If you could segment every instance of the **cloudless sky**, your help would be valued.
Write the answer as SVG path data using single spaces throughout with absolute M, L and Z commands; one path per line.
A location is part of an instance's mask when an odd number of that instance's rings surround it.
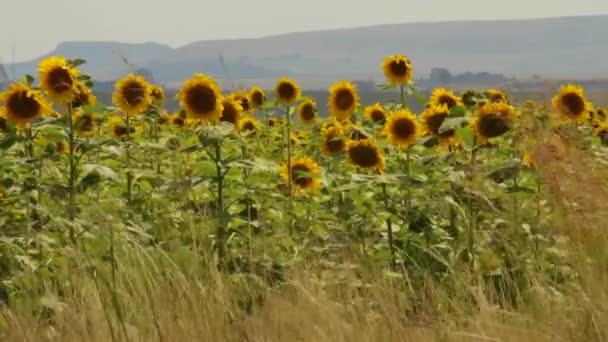
M 608 14 L 608 0 L 383 0 L 145 0 L 1 0 L 0 7 L 0 61 L 6 62 L 27 60 L 53 50 L 61 41 L 86 40 L 107 40 L 127 42 L 153 41 L 170 45 L 175 47 L 199 40 L 256 37 L 281 33 L 393 23 L 431 21 L 489 19 L 527 18 L 603 14 Z

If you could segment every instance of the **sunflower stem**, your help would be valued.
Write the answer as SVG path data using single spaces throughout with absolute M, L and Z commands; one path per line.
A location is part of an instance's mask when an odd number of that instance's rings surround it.
M 390 216 L 391 212 L 388 199 L 388 195 L 386 187 L 386 183 L 382 183 L 382 188 L 384 205 L 387 212 L 389 216 L 386 220 L 387 228 L 387 233 L 390 253 L 391 255 L 391 269 L 394 271 L 396 268 L 396 259 L 394 246 L 393 237 L 392 222 Z
M 126 124 L 126 139 L 125 144 L 126 150 L 127 174 L 126 172 L 127 178 L 127 207 L 131 208 L 132 200 L 132 177 L 131 164 L 130 141 L 131 143 L 130 135 L 131 131 L 130 122 L 130 115 L 127 113 L 125 122 Z
M 404 86 L 402 83 L 400 86 L 400 99 L 402 107 L 403 108 L 407 107 L 406 106 L 404 90 Z
M 217 140 L 215 146 L 215 157 L 217 181 L 217 199 L 216 208 L 219 221 L 216 234 L 216 243 L 217 247 L 219 264 L 221 269 L 223 267 L 225 254 L 225 220 L 224 207 L 223 188 L 224 174 L 222 170 L 221 140 Z
M 68 187 L 68 220 L 73 221 L 75 217 L 75 185 L 76 175 L 75 150 L 74 127 L 72 108 L 71 102 L 67 102 L 68 139 L 69 157 L 68 164 L 69 172 Z M 69 225 L 69 237 L 71 242 L 75 244 L 76 240 L 73 225 Z
M 287 104 L 285 113 L 286 117 L 286 122 L 287 148 L 288 182 L 288 188 L 289 196 L 291 199 L 292 191 L 292 175 L 291 158 L 292 160 L 291 151 L 291 122 L 290 115 L 289 110 L 290 112 L 290 106 L 288 105 Z
M 472 199 L 470 195 L 467 202 L 469 214 L 468 231 L 467 237 L 468 241 L 467 246 L 469 254 L 470 260 L 470 270 L 473 272 L 475 268 L 475 234 L 477 223 L 477 213 L 473 206 Z M 469 186 L 472 190 L 474 184 L 476 168 L 477 148 L 477 137 L 474 137 L 472 149 L 470 159 L 470 165 Z

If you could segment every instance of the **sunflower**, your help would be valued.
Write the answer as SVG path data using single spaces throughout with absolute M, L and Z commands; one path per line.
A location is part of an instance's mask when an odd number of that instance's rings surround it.
M 477 102 L 478 97 L 479 97 L 477 92 L 473 90 L 469 89 L 470 90 L 465 90 L 461 95 L 460 97 L 462 102 L 465 106 L 470 107 L 474 106 Z
M 77 78 L 79 74 L 78 70 L 70 66 L 65 58 L 61 57 L 52 56 L 41 61 L 38 68 L 40 83 L 40 88 L 46 92 L 52 100 L 62 103 L 67 103 L 72 100 L 76 89 Z
M 594 133 L 601 141 L 603 145 L 608 145 L 608 124 L 606 123 L 602 123 L 594 126 Z
M 423 128 L 425 134 L 438 137 L 441 143 L 446 144 L 452 145 L 456 143 L 457 139 L 455 134 L 455 130 L 451 129 L 440 133 L 440 128 L 444 121 L 449 115 L 449 111 L 446 105 L 440 106 L 432 106 L 426 109 L 421 116 L 421 121 Z
M 537 165 L 537 161 L 536 160 L 532 154 L 528 152 L 524 152 L 524 153 L 522 157 L 522 163 L 527 166 L 531 168 L 535 167 Z
M 256 135 L 258 130 L 259 130 L 259 125 L 258 121 L 251 117 L 247 116 L 240 119 L 238 123 L 238 127 L 240 132 L 245 132 L 249 134 L 250 135 L 254 136 Z
M 321 174 L 318 164 L 312 158 L 296 158 L 291 161 L 290 168 L 286 162 L 281 167 L 281 172 L 280 170 L 281 177 L 288 181 L 291 176 L 291 185 L 297 190 L 301 192 L 311 192 L 317 189 L 321 186 L 320 174 Z
M 253 110 L 259 109 L 261 107 L 265 104 L 266 100 L 266 95 L 263 89 L 259 87 L 255 86 L 250 89 L 249 94 L 250 104 Z
M 69 154 L 69 146 L 66 142 L 62 141 L 58 142 L 57 142 L 55 146 L 55 152 L 56 152 L 60 154 Z
M 359 105 L 359 97 L 356 86 L 352 83 L 348 81 L 339 81 L 330 86 L 329 90 L 328 107 L 331 115 L 333 115 L 337 120 L 342 121 L 349 119 L 355 111 Z
M 477 108 L 475 115 L 476 117 L 472 120 L 471 125 L 475 131 L 478 138 L 482 142 L 488 139 L 500 136 L 509 131 L 512 127 L 515 114 L 513 107 L 503 102 L 497 103 L 489 103 Z
M 230 123 L 237 128 L 241 116 L 243 111 L 243 108 L 238 100 L 231 96 L 222 99 L 222 104 L 223 108 L 220 119 L 221 122 L 226 122 Z
M 408 83 L 411 79 L 413 74 L 413 68 L 410 61 L 407 56 L 401 55 L 390 55 L 385 58 L 383 62 L 382 67 L 384 74 L 390 83 L 397 85 L 404 85 Z
M 73 122 L 75 131 L 83 135 L 89 135 L 95 132 L 95 120 L 93 112 L 86 112 L 78 111 L 72 116 L 74 117 Z
M 375 169 L 379 172 L 383 172 L 385 166 L 385 162 L 380 149 L 372 139 L 366 139 L 362 140 L 348 140 L 346 143 L 346 149 L 349 161 L 353 164 L 364 169 Z
M 608 117 L 608 108 L 597 108 L 594 113 L 594 117 L 597 121 L 601 122 L 605 122 Z
M 9 128 L 8 125 L 8 121 L 4 116 L 4 112 L 3 108 L 0 108 L 0 132 L 7 132 Z
M 588 107 L 589 105 L 584 96 L 584 89 L 579 86 L 568 84 L 569 85 L 562 86 L 559 93 L 553 97 L 552 102 L 554 108 L 558 113 L 566 118 L 571 119 L 577 122 L 581 122 L 585 120 L 585 117 L 588 112 Z
M 387 114 L 385 109 L 384 108 L 380 103 L 376 103 L 376 104 L 365 107 L 365 111 L 364 114 L 367 119 L 376 123 L 384 125 L 383 124 L 385 123 Z
M 498 103 L 503 102 L 507 104 L 511 103 L 510 102 L 508 98 L 508 95 L 503 91 L 499 89 L 495 89 L 491 88 L 492 89 L 488 89 L 484 92 L 488 100 L 492 103 Z
M 157 123 L 161 125 L 165 125 L 169 123 L 171 119 L 171 117 L 170 115 L 166 113 L 162 113 L 157 119 Z
M 324 156 L 328 157 L 344 152 L 346 146 L 346 142 L 344 137 L 345 131 L 344 127 L 337 123 L 328 127 L 322 128 L 321 133 L 322 139 L 321 146 L 321 150 Z
M 455 95 L 453 91 L 442 88 L 438 88 L 433 91 L 430 102 L 430 106 L 437 106 L 446 105 L 449 110 L 458 105 L 462 103 L 460 98 Z
M 152 100 L 150 95 L 149 84 L 144 77 L 132 74 L 130 74 L 117 82 L 115 86 L 115 90 L 112 97 L 113 103 L 121 109 L 125 115 L 137 115 L 147 110 Z
M 32 120 L 42 115 L 50 115 L 52 112 L 52 108 L 38 91 L 32 89 L 26 84 L 22 82 L 17 82 L 9 85 L 8 89 L 0 94 L 0 102 L 4 103 L 3 115 L 10 121 L 20 126 L 22 126 L 28 123 Z
M 272 117 L 268 119 L 267 122 L 268 127 L 275 127 L 280 126 L 283 124 L 284 120 L 281 118 L 276 117 Z
M 178 113 L 174 115 L 172 115 L 170 120 L 172 124 L 178 127 L 182 128 L 186 126 L 187 124 L 187 119 L 182 116 Z
M 294 81 L 288 78 L 283 77 L 278 80 L 275 86 L 275 90 L 278 101 L 284 104 L 288 105 L 292 103 L 299 97 L 301 92 L 298 84 Z
M 221 100 L 221 91 L 215 80 L 210 77 L 203 74 L 195 74 L 193 78 L 186 81 L 180 91 L 178 92 L 177 97 L 180 101 L 180 105 L 186 112 L 189 119 L 200 120 L 207 122 L 215 122 L 219 121 L 223 108 Z
M 75 109 L 86 106 L 93 106 L 96 102 L 96 98 L 91 89 L 82 83 L 77 81 L 76 85 L 76 89 L 74 93 L 74 96 L 71 103 L 73 109 Z
M 416 119 L 415 115 L 406 109 L 401 109 L 394 112 L 389 115 L 382 131 L 383 135 L 387 136 L 389 141 L 396 146 L 403 148 L 412 145 L 421 134 L 423 129 Z
M 153 103 L 160 106 L 164 103 L 165 97 L 164 91 L 162 87 L 158 85 L 150 85 L 149 89 L 151 100 L 152 98 L 152 103 Z
M 234 93 L 230 95 L 237 103 L 239 103 L 242 108 L 243 112 L 247 113 L 252 109 L 251 100 L 249 96 L 250 95 L 248 92 L 244 91 L 240 91 L 234 92 Z
M 315 122 L 318 116 L 317 113 L 317 105 L 315 101 L 310 99 L 303 101 L 298 108 L 298 116 L 301 121 L 306 124 L 311 124 Z
M 136 128 L 131 125 L 127 128 L 126 122 L 121 116 L 115 115 L 110 115 L 108 119 L 108 127 L 111 135 L 117 138 L 122 139 L 126 138 L 127 133 L 132 134 L 136 132 Z

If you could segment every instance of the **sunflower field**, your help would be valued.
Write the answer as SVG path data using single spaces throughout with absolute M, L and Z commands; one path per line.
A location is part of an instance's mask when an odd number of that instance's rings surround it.
M 164 108 L 165 89 L 133 73 L 116 82 L 111 104 L 97 103 L 92 78 L 79 69 L 86 61 L 51 56 L 40 63 L 38 74 L 10 84 L 0 94 L 0 339 L 26 341 L 247 341 L 501 340 L 505 339 L 602 341 L 608 338 L 608 236 L 604 231 L 607 210 L 608 110 L 589 102 L 581 86 L 566 84 L 545 103 L 523 102 L 498 89 L 470 90 L 460 93 L 439 87 L 428 98 L 415 87 L 412 62 L 404 55 L 391 55 L 380 64 L 387 81 L 380 87 L 395 97 L 390 103 L 361 103 L 356 84 L 344 79 L 329 86 L 326 104 L 317 104 L 293 79 L 280 78 L 272 91 L 256 87 L 224 93 L 214 78 L 200 73 L 185 81 L 177 94 L 181 110 L 171 114 Z M 419 114 L 410 110 L 406 99 L 417 98 L 426 108 Z

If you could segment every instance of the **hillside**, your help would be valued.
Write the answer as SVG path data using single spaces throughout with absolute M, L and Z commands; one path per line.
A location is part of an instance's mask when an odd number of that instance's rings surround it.
M 307 87 L 324 86 L 332 80 L 345 77 L 367 80 L 382 79 L 378 64 L 386 54 L 405 53 L 412 57 L 418 77 L 426 76 L 432 67 L 441 66 L 454 72 L 487 71 L 517 77 L 528 77 L 536 73 L 549 78 L 593 78 L 608 75 L 608 59 L 599 57 L 608 55 L 608 16 L 590 16 L 546 19 L 395 24 L 347 29 L 285 34 L 253 39 L 201 41 L 174 49 L 153 43 L 137 44 L 102 43 L 88 42 L 63 44 L 50 54 L 64 54 L 70 57 L 82 57 L 89 60 L 88 70 L 98 79 L 110 80 L 127 71 L 142 67 L 148 68 L 157 80 L 169 84 L 175 84 L 194 72 L 205 72 L 224 79 L 226 69 L 219 63 L 220 55 L 224 58 L 230 77 L 244 84 L 254 83 L 270 84 L 278 75 L 285 74 L 296 77 Z M 36 60 L 16 65 L 17 74 L 33 71 Z M 126 57 L 133 66 L 126 66 L 120 56 Z

